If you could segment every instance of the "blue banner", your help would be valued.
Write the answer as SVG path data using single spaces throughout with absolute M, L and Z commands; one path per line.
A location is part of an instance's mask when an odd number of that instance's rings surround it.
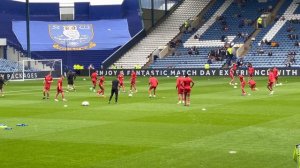
M 59 50 L 64 51 L 68 50 L 72 51 L 87 50 L 110 50 L 123 45 L 128 42 L 131 38 L 128 27 L 127 19 L 116 19 L 114 20 L 107 20 L 75 22 L 54 22 L 32 21 L 30 23 L 30 31 L 31 51 L 57 51 Z M 24 50 L 27 50 L 26 27 L 26 21 L 13 21 L 13 30 L 15 34 L 22 46 Z

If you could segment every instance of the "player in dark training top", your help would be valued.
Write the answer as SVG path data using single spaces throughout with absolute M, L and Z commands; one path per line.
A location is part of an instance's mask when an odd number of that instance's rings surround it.
M 74 80 L 76 79 L 75 73 L 70 70 L 67 74 L 68 85 L 67 88 L 69 91 L 74 91 L 72 90 L 76 91 L 75 88 L 74 84 Z
M 109 103 L 110 103 L 113 96 L 115 93 L 115 103 L 119 102 L 118 101 L 118 94 L 119 82 L 118 77 L 112 81 L 111 96 L 110 94 Z
M 0 92 L 1 96 L 4 96 L 3 85 L 6 85 L 4 80 L 2 76 L 0 76 Z

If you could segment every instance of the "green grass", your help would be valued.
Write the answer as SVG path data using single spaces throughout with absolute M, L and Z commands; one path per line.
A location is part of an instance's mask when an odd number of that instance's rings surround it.
M 151 168 L 159 167 L 164 168 L 178 167 L 205 168 L 282 168 L 295 167 L 295 163 L 292 159 L 293 145 L 300 143 L 300 124 L 299 120 L 300 82 L 298 78 L 286 77 L 279 78 L 284 85 L 275 88 L 275 94 L 270 96 L 266 88 L 266 77 L 256 77 L 259 91 L 253 93 L 247 88 L 251 96 L 242 96 L 239 88 L 235 89 L 228 84 L 228 78 L 218 77 L 194 77 L 195 85 L 192 91 L 191 106 L 177 105 L 177 93 L 175 89 L 175 77 L 159 78 L 159 85 L 156 98 L 148 98 L 147 89 L 147 78 L 139 76 L 137 84 L 138 93 L 129 98 L 127 93 L 120 93 L 119 104 L 108 104 L 111 78 L 106 78 L 106 98 L 97 97 L 93 92 L 89 91 L 90 81 L 83 81 L 81 77 L 76 80 L 77 92 L 66 93 L 67 102 L 57 102 L 53 101 L 56 81 L 52 88 L 50 100 L 42 100 L 42 81 L 11 82 L 5 87 L 6 93 L 5 97 L 0 97 L 0 122 L 12 127 L 12 130 L 0 130 L 0 168 L 98 168 L 102 167 Z M 85 99 L 91 103 L 89 107 L 80 106 Z M 30 124 L 26 127 L 17 127 L 18 123 Z M 128 81 L 125 85 L 128 91 Z M 236 150 L 235 154 L 228 153 Z M 64 107 L 65 103 L 69 107 Z

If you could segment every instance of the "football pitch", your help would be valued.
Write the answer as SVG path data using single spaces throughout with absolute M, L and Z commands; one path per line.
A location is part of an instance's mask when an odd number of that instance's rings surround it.
M 106 98 L 99 97 L 89 90 L 91 83 L 89 79 L 84 81 L 82 77 L 78 77 L 75 82 L 78 91 L 65 93 L 67 101 L 54 102 L 54 97 L 57 79 L 52 85 L 50 99 L 42 101 L 42 81 L 9 82 L 5 89 L 6 93 L 4 97 L 0 97 L 0 122 L 12 128 L 12 130 L 0 129 L 0 168 L 121 168 L 247 168 L 284 168 L 297 167 L 292 158 L 294 146 L 300 142 L 300 80 L 296 77 L 280 77 L 281 86 L 275 87 L 274 95 L 270 95 L 266 87 L 267 77 L 255 77 L 259 91 L 253 92 L 247 87 L 246 91 L 252 95 L 242 96 L 240 88 L 235 89 L 228 84 L 230 78 L 220 77 L 193 77 L 195 84 L 191 96 L 191 106 L 177 105 L 177 93 L 175 87 L 176 77 L 158 77 L 159 82 L 156 98 L 149 98 L 147 93 L 148 85 L 148 77 L 137 77 L 137 84 L 138 92 L 131 97 L 126 93 L 120 93 L 119 104 L 108 104 L 108 100 L 112 78 L 106 77 Z M 81 106 L 81 101 L 89 101 L 90 106 L 86 107 Z M 125 77 L 125 85 L 128 92 L 129 77 Z M 15 125 L 22 123 L 29 125 L 21 128 Z M 64 80 L 64 89 L 68 83 Z

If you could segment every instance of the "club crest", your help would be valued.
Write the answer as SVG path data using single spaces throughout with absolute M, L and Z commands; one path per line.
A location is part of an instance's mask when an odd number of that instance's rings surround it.
M 54 43 L 52 47 L 58 50 L 86 50 L 92 48 L 96 46 L 96 43 L 92 42 L 94 36 L 93 25 L 91 24 L 50 24 L 48 25 L 49 29 L 49 34 Z

